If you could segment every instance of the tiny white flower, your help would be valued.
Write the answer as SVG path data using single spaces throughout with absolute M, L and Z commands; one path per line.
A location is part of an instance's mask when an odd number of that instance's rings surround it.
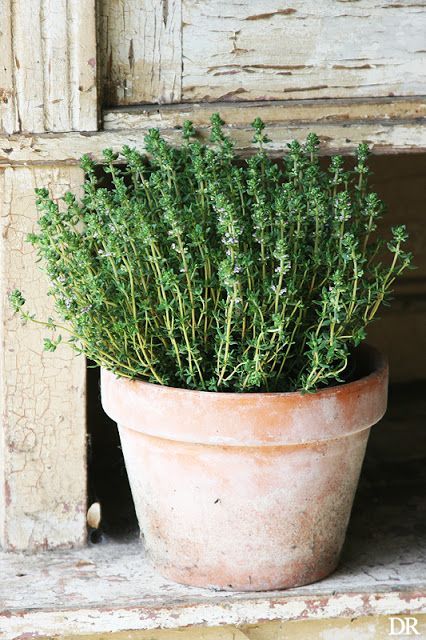
M 84 307 L 81 311 L 82 314 L 86 314 L 92 307 L 92 305 L 87 305 L 89 306 Z

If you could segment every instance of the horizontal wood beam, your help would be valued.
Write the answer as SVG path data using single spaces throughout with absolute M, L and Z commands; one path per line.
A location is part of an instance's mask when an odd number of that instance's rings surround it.
M 184 103 L 168 105 L 142 105 L 105 109 L 103 116 L 103 126 L 104 130 L 136 129 L 155 126 L 163 129 L 181 126 L 185 120 L 189 119 L 197 126 L 206 126 L 212 114 L 218 111 L 227 124 L 237 126 L 249 126 L 255 117 L 259 116 L 269 125 L 278 125 L 286 123 L 297 125 L 308 125 L 314 128 L 323 124 L 336 124 L 363 123 L 385 121 L 414 121 L 420 118 L 426 118 L 426 96 L 415 97 L 334 99 L 254 101 L 240 102 L 216 102 Z
M 286 5 L 278 0 L 259 0 L 252 2 L 209 0 L 104 0 L 98 3 L 98 37 L 100 78 L 106 105 L 125 105 L 145 103 L 210 102 L 220 101 L 235 102 L 258 100 L 370 97 L 399 95 L 412 96 L 424 90 L 426 64 L 424 38 L 426 15 L 424 2 L 417 0 L 398 2 L 378 0 L 346 2 L 303 0 Z
M 315 131 L 321 139 L 321 154 L 326 155 L 333 153 L 352 154 L 360 142 L 367 142 L 375 154 L 417 153 L 426 151 L 426 98 L 419 96 L 415 99 L 359 101 L 314 101 L 229 104 L 222 103 L 195 105 L 186 104 L 142 107 L 107 111 L 104 115 L 105 130 L 97 132 L 77 132 L 0 136 L 0 165 L 44 164 L 49 165 L 76 164 L 83 153 L 89 153 L 96 159 L 101 159 L 103 149 L 109 147 L 119 151 L 124 144 L 143 149 L 146 130 L 154 126 L 161 128 L 165 138 L 178 145 L 181 140 L 180 128 L 185 120 L 189 118 L 195 123 L 201 139 L 207 140 L 211 113 L 220 112 L 225 121 L 241 155 L 247 155 L 253 151 L 251 122 L 255 116 L 261 116 L 268 126 L 268 132 L 272 142 L 268 145 L 271 155 L 279 156 L 286 151 L 288 142 L 294 139 L 304 140 L 310 131 Z

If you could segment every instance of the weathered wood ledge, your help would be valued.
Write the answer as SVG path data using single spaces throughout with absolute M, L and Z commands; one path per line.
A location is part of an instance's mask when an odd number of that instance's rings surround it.
M 203 139 L 208 135 L 209 118 L 213 112 L 220 112 L 224 120 L 228 123 L 238 150 L 243 156 L 253 151 L 251 122 L 254 116 L 261 116 L 267 124 L 271 141 L 268 146 L 271 154 L 279 157 L 287 148 L 287 143 L 293 139 L 304 140 L 309 132 L 314 130 L 321 138 L 321 153 L 325 155 L 332 153 L 352 154 L 360 142 L 367 142 L 375 154 L 417 153 L 426 151 L 426 98 L 421 96 L 411 98 L 351 99 L 232 103 L 227 102 L 200 104 L 154 105 L 110 109 L 104 112 L 104 130 L 96 132 L 78 132 L 0 135 L 0 166 L 41 165 L 75 165 L 84 153 L 90 153 L 96 160 L 101 158 L 103 149 L 107 147 L 120 150 L 124 144 L 143 149 L 146 130 L 150 127 L 159 127 L 165 137 L 175 144 L 181 141 L 180 129 L 185 119 L 192 119 Z
M 212 113 L 219 112 L 226 123 L 239 127 L 249 126 L 255 117 L 260 116 L 269 126 L 285 123 L 315 125 L 323 123 L 354 122 L 363 123 L 386 120 L 413 121 L 426 117 L 426 96 L 409 96 L 403 97 L 314 99 L 294 100 L 272 100 L 205 102 L 193 102 L 174 104 L 148 104 L 105 108 L 103 114 L 103 129 L 110 130 L 128 129 L 155 126 L 161 128 L 180 127 L 186 119 L 190 119 L 197 127 L 207 126 Z
M 185 587 L 168 582 L 153 572 L 143 555 L 142 546 L 136 543 L 107 545 L 76 551 L 51 552 L 36 556 L 8 555 L 0 558 L 2 579 L 0 605 L 0 627 L 3 640 L 15 640 L 43 636 L 54 636 L 177 628 L 202 625 L 209 626 L 254 624 L 260 621 L 308 619 L 351 618 L 368 615 L 400 615 L 426 612 L 426 565 L 413 555 L 413 550 L 399 558 L 398 562 L 380 566 L 342 566 L 335 575 L 317 584 L 281 592 L 242 594 L 232 594 Z

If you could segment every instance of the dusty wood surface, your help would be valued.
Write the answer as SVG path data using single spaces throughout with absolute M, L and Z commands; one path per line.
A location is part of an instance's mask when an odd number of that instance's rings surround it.
M 2 247 L 0 265 L 2 295 L 1 304 L 1 320 L 0 397 L 2 424 L 0 443 L 0 544 L 6 549 L 36 549 L 83 543 L 85 536 L 86 479 L 85 458 L 86 439 L 85 430 L 85 361 L 74 357 L 70 349 L 59 349 L 55 354 L 43 352 L 43 339 L 47 332 L 32 325 L 24 326 L 13 314 L 7 299 L 8 292 L 19 287 L 29 302 L 29 309 L 46 320 L 50 310 L 50 300 L 46 295 L 46 276 L 37 268 L 33 248 L 24 239 L 35 225 L 34 187 L 48 185 L 56 197 L 68 189 L 77 189 L 83 176 L 78 168 L 21 168 L 7 168 L 0 173 Z
M 51 635 L 106 633 L 164 628 L 175 628 L 198 625 L 254 624 L 260 621 L 350 617 L 365 615 L 417 614 L 426 611 L 426 585 L 424 581 L 425 566 L 412 573 L 414 579 L 407 583 L 407 576 L 391 567 L 383 568 L 380 575 L 368 566 L 360 580 L 353 575 L 330 578 L 319 584 L 280 593 L 242 595 L 204 592 L 164 582 L 154 574 L 138 554 L 137 545 L 60 554 L 51 554 L 47 557 L 8 557 L 6 566 L 2 568 L 2 590 L 7 588 L 0 617 L 5 640 Z M 10 593 L 15 593 L 15 601 L 11 600 Z M 34 584 L 38 585 L 37 594 L 34 593 Z M 20 602 L 15 602 L 18 594 Z
M 390 411 L 381 424 L 373 429 L 362 480 L 355 504 L 341 565 L 335 573 L 319 583 L 281 592 L 238 594 L 215 592 L 181 586 L 164 580 L 151 569 L 145 558 L 142 544 L 136 541 L 119 544 L 108 539 L 102 544 L 77 551 L 52 552 L 30 556 L 21 554 L 0 554 L 0 624 L 6 640 L 44 636 L 121 632 L 155 629 L 177 629 L 181 627 L 229 625 L 255 625 L 268 621 L 308 620 L 426 613 L 426 545 L 424 515 L 425 504 L 424 425 L 426 406 L 421 385 L 407 385 L 393 389 Z
M 95 0 L 6 0 L 2 0 L 0 15 L 1 26 L 0 43 L 2 58 L 0 73 L 0 127 L 6 134 L 21 131 L 40 132 L 45 131 L 96 130 L 97 124 L 96 57 Z
M 105 0 L 99 4 L 98 26 L 100 78 L 104 104 L 127 104 L 148 102 L 167 103 L 181 101 L 181 67 L 182 61 L 181 38 L 182 19 L 181 10 L 181 0 Z
M 224 4 L 221 0 L 183 0 L 183 27 L 182 40 L 183 62 L 182 91 L 183 100 L 242 100 L 369 96 L 410 95 L 424 92 L 426 69 L 424 34 L 426 30 L 426 3 L 418 0 L 398 3 L 387 0 L 344 2 L 325 0 L 320 3 L 310 0 L 284 4 L 278 0 L 260 0 L 254 3 L 231 0 Z

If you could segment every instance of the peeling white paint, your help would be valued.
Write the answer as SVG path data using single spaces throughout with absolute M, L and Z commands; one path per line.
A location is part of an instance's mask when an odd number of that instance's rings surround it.
M 118 153 L 124 145 L 134 146 L 143 152 L 146 127 L 142 126 L 118 131 L 106 131 L 90 134 L 73 132 L 51 136 L 36 135 L 7 137 L 0 135 L 0 166 L 37 164 L 77 164 L 83 154 L 90 153 L 95 160 L 101 160 L 103 148 L 111 148 Z M 322 141 L 321 153 L 326 154 L 332 152 L 353 153 L 361 141 L 367 142 L 374 153 L 393 153 L 421 152 L 426 150 L 426 129 L 422 118 L 421 121 L 364 123 L 353 123 L 353 127 L 340 123 L 316 123 L 314 128 Z M 304 141 L 308 133 L 312 131 L 313 125 L 309 123 L 275 125 L 272 135 L 274 141 L 268 145 L 272 155 L 281 155 L 287 148 L 287 143 L 294 139 Z M 236 150 L 243 155 L 253 150 L 251 128 L 247 126 L 233 128 L 232 135 L 236 145 Z M 167 129 L 162 132 L 165 139 L 178 145 L 182 139 L 181 132 L 174 129 Z M 200 137 L 207 135 L 205 130 Z
M 181 98 L 181 72 L 182 60 L 181 37 L 182 21 L 180 0 L 105 0 L 97 5 L 99 12 L 98 18 L 99 32 L 98 38 L 100 75 L 106 104 L 130 104 L 152 102 L 161 103 L 179 102 Z
M 77 189 L 83 179 L 80 168 L 9 168 L 0 173 L 0 193 L 7 195 L 0 204 L 1 216 L 2 250 L 0 256 L 0 278 L 3 292 L 0 329 L 2 349 L 0 359 L 0 398 L 2 415 L 0 455 L 0 543 L 6 549 L 19 550 L 83 544 L 85 537 L 86 486 L 85 381 L 85 362 L 68 348 L 60 349 L 53 355 L 43 351 L 44 330 L 29 323 L 25 326 L 13 313 L 5 294 L 16 288 L 21 289 L 31 311 L 44 318 L 51 314 L 51 299 L 46 295 L 47 280 L 36 264 L 34 250 L 25 240 L 27 234 L 33 231 L 36 219 L 34 188 L 50 184 L 54 196 L 58 197 L 68 189 Z
M 0 125 L 8 135 L 20 131 L 42 132 L 46 131 L 97 130 L 96 38 L 95 21 L 95 0 L 33 0 L 29 3 L 25 0 L 5 0 L 2 4 L 0 20 L 0 32 L 2 36 L 2 66 L 0 76 L 0 101 Z
M 258 0 L 254 3 L 230 0 L 225 4 L 220 0 L 183 0 L 182 50 L 183 54 L 182 92 L 184 101 L 307 99 L 364 96 L 415 95 L 424 93 L 426 61 L 424 42 L 424 33 L 426 29 L 426 12 L 420 3 L 393 3 L 381 1 L 336 3 L 332 0 L 324 0 L 320 3 L 310 0 L 284 4 L 278 0 Z

